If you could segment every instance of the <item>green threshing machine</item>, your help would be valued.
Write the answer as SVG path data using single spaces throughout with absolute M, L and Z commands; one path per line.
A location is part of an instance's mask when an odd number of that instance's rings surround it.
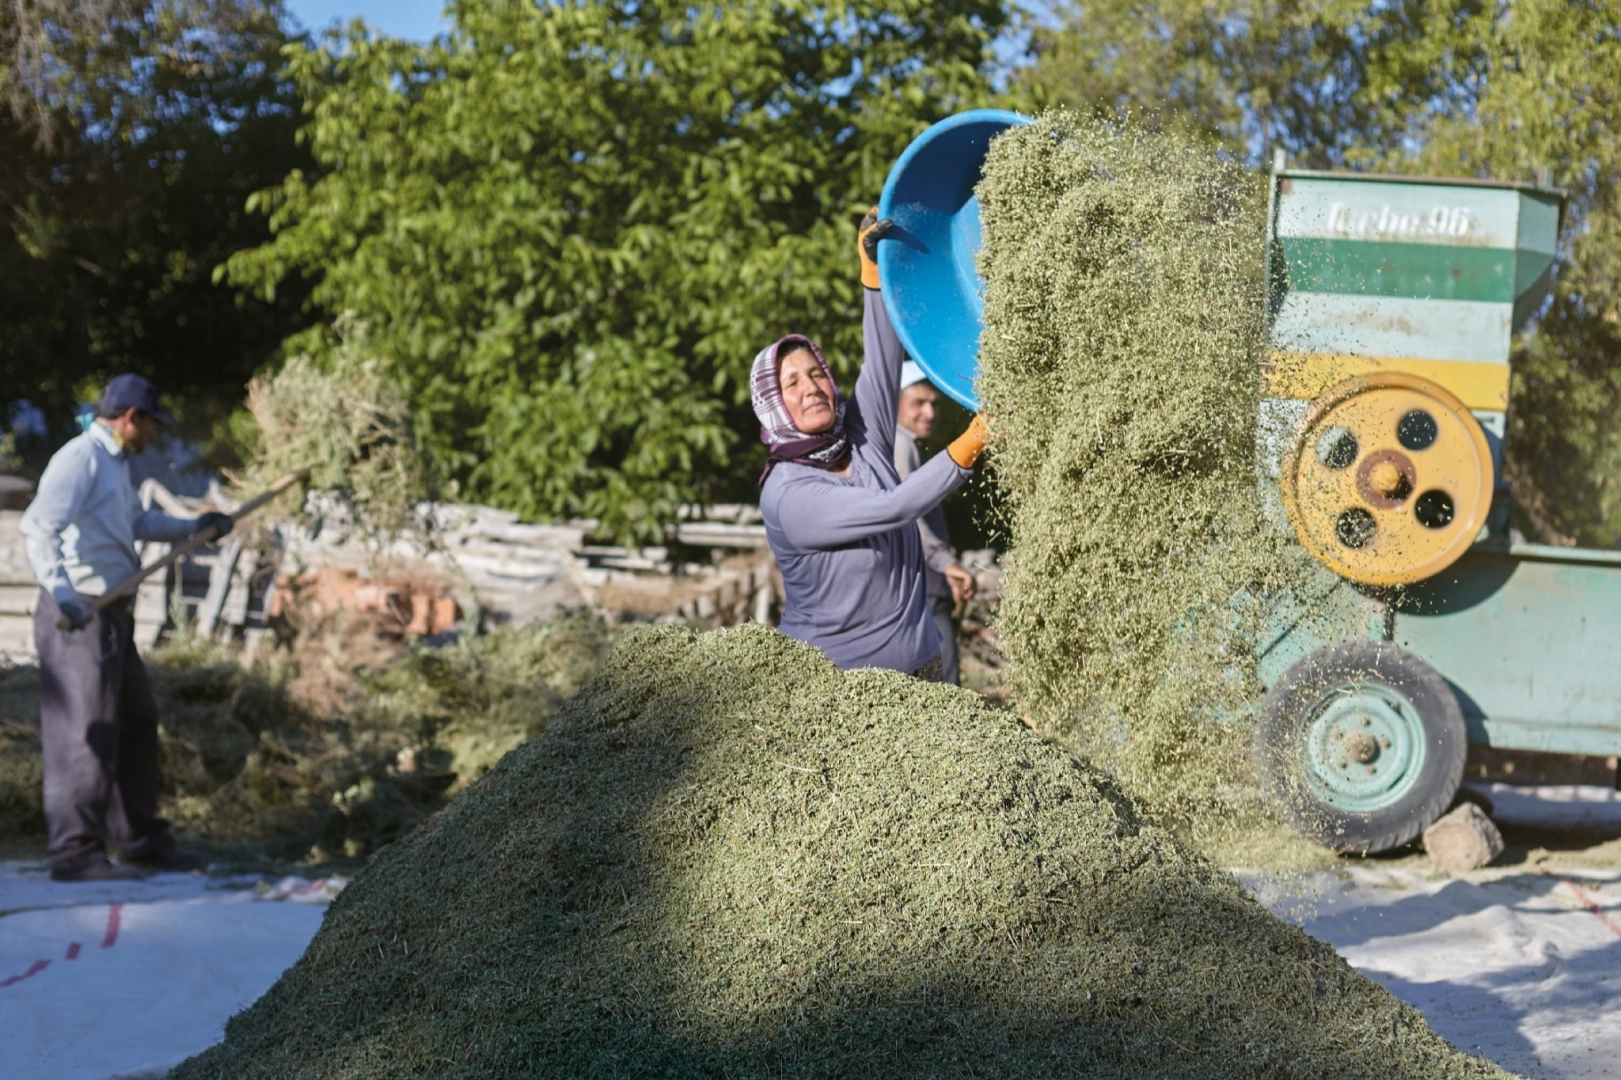
M 1261 648 L 1260 673 L 1264 686 L 1253 751 L 1263 785 L 1288 820 L 1304 833 L 1346 852 L 1377 852 L 1408 844 L 1450 807 L 1459 792 L 1469 742 L 1505 749 L 1593 755 L 1621 755 L 1621 553 L 1522 543 L 1511 534 L 1503 468 L 1512 340 L 1547 297 L 1564 208 L 1563 195 L 1544 185 L 1293 171 L 1278 158 L 1270 171 L 1267 261 L 1272 350 L 1263 370 L 1258 445 L 1263 492 L 1281 528 L 1292 529 L 1320 567 L 1316 586 L 1281 602 Z M 942 390 L 971 409 L 981 308 L 975 259 L 980 239 L 975 188 L 991 138 L 1027 118 L 993 109 L 948 118 L 918 137 L 892 169 L 879 208 L 904 240 L 879 247 L 886 303 L 906 348 Z
M 1509 489 L 1503 469 L 1512 339 L 1547 297 L 1564 206 L 1563 195 L 1548 186 L 1286 170 L 1280 157 L 1271 169 L 1267 247 L 1273 353 L 1263 373 L 1261 467 L 1301 543 L 1326 569 L 1321 589 L 1280 614 L 1260 661 L 1266 686 L 1254 747 L 1263 782 L 1298 828 L 1345 851 L 1376 852 L 1405 844 L 1446 811 L 1461 784 L 1467 742 L 1514 750 L 1601 755 L 1621 750 L 1621 553 L 1522 543 L 1509 531 Z M 1325 628 L 1362 627 L 1355 639 Z

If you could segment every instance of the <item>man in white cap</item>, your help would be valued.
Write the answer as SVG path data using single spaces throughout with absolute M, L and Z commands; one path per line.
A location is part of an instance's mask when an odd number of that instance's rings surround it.
M 944 681 L 956 685 L 960 680 L 959 660 L 954 610 L 957 603 L 971 599 L 975 589 L 973 576 L 957 562 L 951 546 L 942 509 L 937 506 L 917 522 L 923 548 L 930 611 L 941 637 L 941 658 Z M 902 481 L 923 463 L 920 442 L 933 434 L 939 395 L 916 362 L 903 363 L 893 462 Z

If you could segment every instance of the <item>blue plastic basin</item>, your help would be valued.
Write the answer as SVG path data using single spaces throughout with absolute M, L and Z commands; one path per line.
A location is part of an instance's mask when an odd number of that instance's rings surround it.
M 961 113 L 933 125 L 913 141 L 890 170 L 879 205 L 879 216 L 891 218 L 897 226 L 877 248 L 885 305 L 903 345 L 938 389 L 969 409 L 978 409 L 973 383 L 976 376 L 983 307 L 980 280 L 974 262 L 982 240 L 975 192 L 992 137 L 1030 120 L 1010 111 L 985 109 Z

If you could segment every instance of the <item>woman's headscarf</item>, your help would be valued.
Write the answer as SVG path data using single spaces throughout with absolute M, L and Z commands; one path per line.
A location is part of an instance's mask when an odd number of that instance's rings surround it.
M 754 411 L 762 426 L 761 439 L 769 448 L 769 458 L 758 483 L 762 486 L 777 463 L 791 461 L 830 471 L 844 468 L 850 461 L 851 444 L 844 431 L 846 403 L 818 347 L 804 335 L 790 334 L 762 350 L 755 357 L 751 372 L 751 394 Z M 808 350 L 828 377 L 832 390 L 835 419 L 832 427 L 825 432 L 810 435 L 794 426 L 783 399 L 780 384 L 780 357 L 802 348 Z

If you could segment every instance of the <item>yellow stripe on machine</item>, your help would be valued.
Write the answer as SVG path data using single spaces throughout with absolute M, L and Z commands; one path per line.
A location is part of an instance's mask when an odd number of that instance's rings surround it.
M 1301 400 L 1314 400 L 1331 387 L 1351 377 L 1379 372 L 1405 373 L 1431 382 L 1455 395 L 1470 409 L 1498 411 L 1507 410 L 1510 368 L 1506 363 L 1482 361 L 1438 360 L 1333 353 L 1277 352 L 1271 353 L 1269 362 L 1261 364 L 1262 385 L 1265 396 Z

